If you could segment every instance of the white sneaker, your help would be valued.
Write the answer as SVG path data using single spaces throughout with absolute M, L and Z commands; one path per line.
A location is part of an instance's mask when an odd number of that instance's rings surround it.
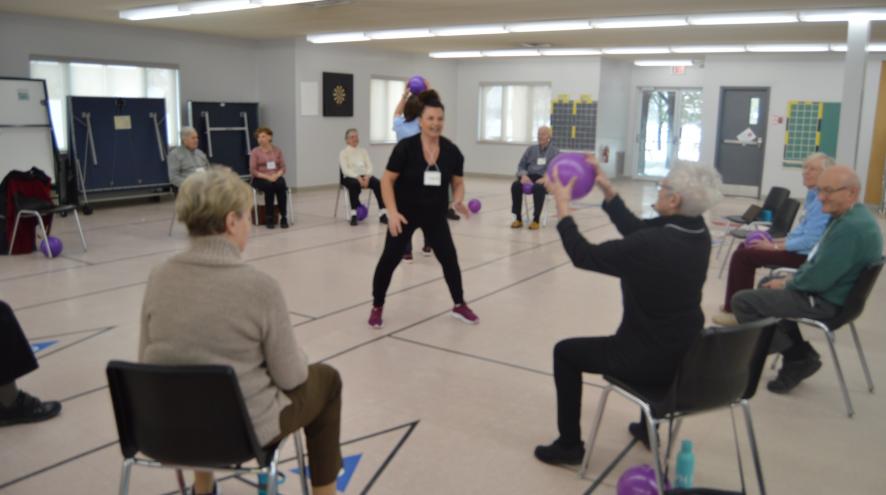
M 730 313 L 721 311 L 712 317 L 712 321 L 716 324 L 722 326 L 733 326 L 738 325 L 737 319 L 735 317 L 733 313 Z

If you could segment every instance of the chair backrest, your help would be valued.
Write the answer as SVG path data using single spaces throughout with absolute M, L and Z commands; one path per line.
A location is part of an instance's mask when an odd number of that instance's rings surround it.
M 757 220 L 762 210 L 760 206 L 752 204 L 748 206 L 747 210 L 743 213 L 741 217 L 744 223 L 750 223 Z
M 111 361 L 106 369 L 118 431 L 120 444 L 124 457 L 131 458 L 139 452 L 162 463 L 195 466 L 219 467 L 237 465 L 254 458 L 264 467 L 269 461 L 267 453 L 259 446 L 233 369 L 228 366 L 209 365 L 189 366 L 167 366 Z
M 872 291 L 878 277 L 883 267 L 884 260 L 882 257 L 878 262 L 871 264 L 861 271 L 846 299 L 843 306 L 837 316 L 832 320 L 827 323 L 830 329 L 835 330 L 844 324 L 853 321 L 862 314 L 867 300 Z
M 769 233 L 774 237 L 778 238 L 787 236 L 792 227 L 800 207 L 799 201 L 791 198 L 787 198 L 778 209 L 774 212 L 772 224 Z
M 790 191 L 787 189 L 782 187 L 774 186 L 770 190 L 765 199 L 762 209 L 772 211 L 774 216 L 776 211 L 777 211 L 784 201 L 788 199 L 790 195 Z
M 702 411 L 731 404 L 743 398 L 751 398 L 755 393 L 768 351 L 777 318 L 768 318 L 731 327 L 714 327 L 704 329 L 687 352 L 678 371 L 672 394 L 673 405 L 668 409 L 687 413 Z

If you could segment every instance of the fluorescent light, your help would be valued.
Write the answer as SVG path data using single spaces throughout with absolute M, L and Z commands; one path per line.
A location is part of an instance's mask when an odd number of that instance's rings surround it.
M 541 49 L 540 51 L 542 55 L 547 56 L 586 56 L 601 55 L 602 52 L 598 49 L 582 48 L 559 48 L 555 49 Z
M 676 67 L 680 66 L 684 67 L 693 65 L 692 60 L 638 60 L 634 61 L 634 66 L 649 67 Z
M 487 57 L 532 57 L 541 55 L 537 49 L 511 49 L 509 50 L 486 50 L 481 53 Z
M 185 12 L 196 14 L 206 14 L 235 11 L 258 8 L 262 6 L 252 3 L 248 0 L 210 0 L 212 1 L 192 2 L 179 5 L 179 9 Z
M 746 51 L 745 46 L 743 45 L 701 45 L 697 46 L 671 46 L 670 48 L 673 53 L 685 54 L 700 53 L 741 53 Z
M 798 22 L 797 13 L 781 12 L 771 13 L 761 12 L 759 13 L 739 13 L 725 14 L 693 15 L 688 17 L 688 21 L 690 25 L 732 25 L 755 24 L 794 23 Z
M 479 51 L 450 51 L 446 52 L 432 52 L 428 55 L 432 58 L 478 58 L 483 57 L 483 53 Z
M 592 29 L 588 20 L 569 20 L 567 21 L 557 21 L 533 22 L 509 24 L 505 26 L 505 29 L 510 32 L 522 33 L 531 32 L 543 32 L 562 31 L 581 30 Z
M 319 1 L 321 0 L 251 0 L 251 2 L 259 5 L 268 7 L 273 6 L 278 6 L 298 4 L 305 3 L 310 3 Z
M 370 39 L 362 32 L 347 32 L 345 33 L 311 34 L 307 36 L 307 41 L 317 44 L 330 43 L 366 41 Z
M 609 55 L 634 55 L 657 54 L 667 54 L 671 51 L 666 47 L 621 47 L 617 48 L 606 48 L 602 49 L 602 53 Z
M 592 20 L 590 25 L 594 28 L 601 29 L 643 28 L 662 27 L 687 26 L 687 21 L 685 17 L 668 17 L 660 16 L 658 17 L 630 17 L 606 19 Z
M 799 14 L 800 21 L 805 22 L 842 22 L 854 19 L 859 19 L 873 21 L 882 20 L 886 20 L 886 9 L 877 9 L 875 10 L 828 10 L 801 12 Z
M 375 40 L 408 39 L 411 38 L 421 38 L 432 37 L 434 36 L 429 29 L 425 28 L 423 29 L 407 29 L 389 30 L 369 32 L 364 34 L 369 38 Z
M 503 25 L 472 25 L 470 26 L 456 26 L 435 28 L 431 29 L 432 33 L 438 36 L 454 36 L 477 35 L 503 34 L 507 33 Z
M 121 10 L 119 13 L 119 18 L 129 20 L 136 21 L 156 19 L 178 17 L 190 15 L 190 12 L 180 11 L 178 5 L 162 5 L 158 6 Z
M 867 46 L 867 51 L 870 52 L 886 52 L 886 43 L 872 43 Z
M 847 44 L 831 44 L 829 48 L 830 48 L 830 51 L 835 52 L 847 52 L 848 48 Z
M 764 53 L 786 53 L 809 52 L 827 52 L 830 48 L 828 44 L 750 44 L 746 46 L 749 52 Z

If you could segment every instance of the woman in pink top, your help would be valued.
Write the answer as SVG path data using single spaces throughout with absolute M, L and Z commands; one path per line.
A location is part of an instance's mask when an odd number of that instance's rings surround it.
M 287 213 L 287 196 L 288 188 L 284 176 L 286 168 L 282 151 L 272 144 L 273 136 L 273 131 L 266 127 L 260 127 L 254 132 L 259 145 L 250 152 L 250 174 L 253 178 L 252 183 L 254 188 L 264 192 L 265 196 L 266 226 L 270 229 L 275 228 L 274 207 L 275 195 L 280 213 L 280 228 L 288 228 Z

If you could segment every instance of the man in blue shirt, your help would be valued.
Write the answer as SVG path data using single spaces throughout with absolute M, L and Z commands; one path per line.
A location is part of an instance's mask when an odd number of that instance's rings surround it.
M 524 152 L 518 165 L 517 180 L 513 182 L 511 187 L 512 201 L 512 209 L 515 219 L 510 228 L 521 228 L 523 225 L 521 213 L 523 186 L 531 184 L 534 204 L 533 218 L 528 229 L 535 230 L 539 228 L 539 221 L 546 194 L 545 184 L 545 173 L 550 162 L 559 153 L 559 149 L 551 144 L 552 134 L 551 128 L 547 126 L 540 126 L 537 132 L 538 144 L 530 146 Z
M 727 326 L 737 324 L 731 309 L 731 300 L 733 295 L 741 290 L 753 288 L 756 268 L 767 266 L 774 266 L 796 268 L 805 262 L 809 253 L 821 238 L 831 217 L 822 210 L 822 204 L 818 197 L 817 181 L 824 170 L 834 165 L 834 160 L 823 153 L 812 153 L 804 162 L 802 175 L 804 186 L 808 188 L 800 220 L 785 239 L 778 239 L 771 242 L 764 240 L 757 241 L 747 248 L 740 245 L 731 258 L 724 305 L 721 312 L 712 318 L 716 324 Z

